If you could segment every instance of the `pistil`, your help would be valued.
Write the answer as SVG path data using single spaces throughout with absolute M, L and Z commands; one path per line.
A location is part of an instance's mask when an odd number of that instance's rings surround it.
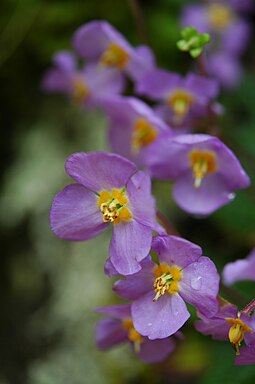
M 129 57 L 128 53 L 122 48 L 118 45 L 114 43 L 110 43 L 107 48 L 102 55 L 100 60 L 100 64 L 104 66 L 110 66 L 116 67 L 120 69 L 124 69 L 128 63 Z
M 166 293 L 170 294 L 174 294 L 178 293 L 179 287 L 178 288 L 178 283 L 182 278 L 182 274 L 181 269 L 177 266 L 171 266 L 171 267 L 165 264 L 160 264 L 159 266 L 154 269 L 154 272 L 157 277 L 156 278 L 154 282 L 154 290 L 156 294 L 153 300 L 154 302 L 158 300 L 160 296 L 164 295 Z
M 121 190 L 113 189 L 111 192 L 107 191 L 102 191 L 99 196 L 97 203 L 103 215 L 103 222 L 111 222 L 115 224 L 119 223 L 122 220 L 127 221 L 132 218 L 132 214 L 126 206 L 128 203 L 128 199 L 125 193 L 125 187 Z
M 137 154 L 141 148 L 145 147 L 152 143 L 156 138 L 158 134 L 157 130 L 145 119 L 143 118 L 137 118 L 133 126 L 132 139 L 132 153 Z
M 181 123 L 182 121 L 188 113 L 191 105 L 194 103 L 195 99 L 192 95 L 184 90 L 180 89 L 177 89 L 169 95 L 167 99 L 167 103 L 172 110 L 175 116 L 177 122 Z
M 238 317 L 236 318 L 226 318 L 226 320 L 231 326 L 230 330 L 229 331 L 229 339 L 236 353 L 236 355 L 240 355 L 239 348 L 244 338 L 244 334 L 245 332 L 252 333 L 253 331 L 250 327 L 245 324 L 240 318 L 240 312 L 238 312 Z
M 214 152 L 210 151 L 192 150 L 189 154 L 189 159 L 190 161 L 194 179 L 194 186 L 195 188 L 199 188 L 204 177 L 208 174 L 216 172 L 217 168 L 216 157 Z

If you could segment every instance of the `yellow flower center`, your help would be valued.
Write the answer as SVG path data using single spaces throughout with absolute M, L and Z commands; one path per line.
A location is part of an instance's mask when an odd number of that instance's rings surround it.
M 212 28 L 217 31 L 221 31 L 225 29 L 230 25 L 234 18 L 234 14 L 231 8 L 225 5 L 217 3 L 213 3 L 215 4 L 210 4 L 208 7 L 208 11 L 209 21 L 211 25 Z
M 111 192 L 103 190 L 99 195 L 97 203 L 103 215 L 103 222 L 112 222 L 117 225 L 121 220 L 128 221 L 133 217 L 130 211 L 126 206 L 128 203 L 128 199 L 125 193 L 125 186 L 122 190 L 114 189 Z
M 127 331 L 128 329 L 128 339 L 132 342 L 134 343 L 134 349 L 136 353 L 139 353 L 142 342 L 144 341 L 144 337 L 139 333 L 135 330 L 132 319 L 128 318 L 128 319 L 123 320 L 123 326 Z
M 231 327 L 229 331 L 229 338 L 230 342 L 234 348 L 236 355 L 240 355 L 239 348 L 244 338 L 244 332 L 252 333 L 253 331 L 250 327 L 245 324 L 240 318 L 240 313 L 238 313 L 238 318 L 228 318 L 224 319 L 231 325 Z
M 168 96 L 167 101 L 168 106 L 170 107 L 178 121 L 181 122 L 188 113 L 191 105 L 194 103 L 195 99 L 192 95 L 184 90 L 180 89 L 177 89 Z
M 195 188 L 199 188 L 204 177 L 208 174 L 213 173 L 217 171 L 217 165 L 216 156 L 214 152 L 212 151 L 192 150 L 189 154 L 189 158 L 192 170 L 193 171 L 194 183 Z
M 160 264 L 160 265 L 154 268 L 154 273 L 156 277 L 155 281 L 154 282 L 154 290 L 156 294 L 153 300 L 154 302 L 158 300 L 158 298 L 166 293 L 171 294 L 169 295 L 178 293 L 179 289 L 178 282 L 182 279 L 182 275 L 181 268 L 177 266 L 171 266 L 171 267 L 166 264 Z
M 114 43 L 110 43 L 107 48 L 102 55 L 100 59 L 100 63 L 104 66 L 111 66 L 116 67 L 120 69 L 124 69 L 128 63 L 129 57 L 128 53 L 122 48 L 118 45 Z
M 146 119 L 142 118 L 137 118 L 133 126 L 132 139 L 132 153 L 137 154 L 141 148 L 145 147 L 152 143 L 157 137 L 158 133 L 157 131 Z
M 89 95 L 90 91 L 85 82 L 83 78 L 79 77 L 75 77 L 72 81 L 72 89 L 73 87 L 72 94 L 72 98 L 74 102 L 78 104 L 85 100 L 86 100 Z

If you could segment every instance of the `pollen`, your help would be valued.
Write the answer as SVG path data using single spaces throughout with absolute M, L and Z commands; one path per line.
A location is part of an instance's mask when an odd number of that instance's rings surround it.
M 72 98 L 74 102 L 74 103 L 79 104 L 83 101 L 87 99 L 89 95 L 90 91 L 85 82 L 84 79 L 79 76 L 77 77 L 75 77 L 72 81 Z
M 194 184 L 195 188 L 199 188 L 203 179 L 207 174 L 211 174 L 217 171 L 217 165 L 216 156 L 214 152 L 212 151 L 192 150 L 189 154 L 189 158 L 191 167 L 193 172 L 194 182 Z
M 107 48 L 102 55 L 100 59 L 100 64 L 104 66 L 115 67 L 119 68 L 120 69 L 124 69 L 127 65 L 129 58 L 129 56 L 127 52 L 122 48 L 118 45 L 114 43 L 110 43 Z
M 181 89 L 177 89 L 168 96 L 167 101 L 167 105 L 170 107 L 174 114 L 176 118 L 177 122 L 182 122 L 182 121 L 188 113 L 192 104 L 195 102 L 195 97 L 186 91 Z
M 244 334 L 245 332 L 252 333 L 253 331 L 250 327 L 245 324 L 240 318 L 240 313 L 238 313 L 238 317 L 236 318 L 228 318 L 224 319 L 231 325 L 231 327 L 229 331 L 229 339 L 236 353 L 236 355 L 240 355 L 239 348 L 244 338 Z
M 218 4 L 214 3 L 215 4 L 210 4 L 208 7 L 208 11 L 209 21 L 211 25 L 212 28 L 217 31 L 221 31 L 224 30 L 230 25 L 234 18 L 234 16 L 233 12 L 230 7 L 227 6 L 222 4 Z
M 154 273 L 156 277 L 155 281 L 154 282 L 154 290 L 156 294 L 153 300 L 154 302 L 158 300 L 160 296 L 164 295 L 166 293 L 170 294 L 170 295 L 178 293 L 179 289 L 178 283 L 182 278 L 182 274 L 181 269 L 177 266 L 170 266 L 164 263 L 154 268 Z
M 125 188 L 121 189 L 123 190 L 113 189 L 111 192 L 103 190 L 99 195 L 97 202 L 99 208 L 103 215 L 103 222 L 111 222 L 117 225 L 121 221 L 129 221 L 132 217 L 130 210 L 126 206 L 128 203 L 128 199 L 125 193 Z
M 137 118 L 133 126 L 132 138 L 131 142 L 132 150 L 133 151 L 135 155 L 140 149 L 149 145 L 157 138 L 158 133 L 157 131 L 146 119 L 142 118 Z

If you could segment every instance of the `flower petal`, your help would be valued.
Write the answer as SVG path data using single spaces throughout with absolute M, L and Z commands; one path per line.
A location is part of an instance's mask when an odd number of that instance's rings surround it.
M 123 188 L 126 184 L 132 174 L 136 171 L 136 166 L 128 160 L 118 155 L 102 152 L 98 152 L 86 153 L 83 152 L 79 153 L 75 153 L 68 158 L 66 162 L 66 173 L 70 176 L 77 182 L 94 191 L 99 192 L 102 190 L 110 190 L 113 188 Z
M 160 263 L 175 264 L 183 268 L 187 267 L 190 264 L 198 260 L 201 255 L 202 255 L 202 251 L 200 247 L 186 240 L 179 237 L 173 236 L 169 236 L 154 236 L 152 242 L 152 249 L 157 253 Z
M 223 279 L 225 284 L 227 285 L 231 285 L 238 281 L 247 280 L 255 280 L 255 249 L 253 249 L 253 250 L 250 254 L 246 259 L 240 259 L 226 265 L 225 266 L 222 273 L 223 273 Z
M 108 223 L 104 223 L 102 219 L 102 215 L 96 203 L 97 199 L 96 195 L 92 192 L 86 189 L 83 185 L 77 184 L 70 184 L 63 189 L 55 198 L 52 205 L 50 216 L 51 227 L 54 233 L 59 237 L 68 240 L 86 240 L 96 236 L 104 230 L 108 225 Z
M 120 274 L 124 275 L 128 275 L 137 272 L 141 269 L 139 262 L 145 258 L 149 253 L 151 244 L 152 236 L 152 232 L 151 228 L 143 225 L 132 219 L 127 222 L 121 222 L 113 226 L 113 233 L 110 245 L 110 258 L 113 265 Z
M 99 307 L 95 308 L 95 310 L 97 313 L 101 313 L 112 316 L 113 317 L 116 319 L 124 319 L 129 318 L 131 317 L 130 304 L 125 304 L 123 305 L 116 305 L 103 307 Z
M 152 340 L 165 338 L 173 334 L 180 329 L 185 322 L 186 322 L 190 315 L 182 298 L 178 294 L 172 295 L 164 294 L 166 295 L 160 297 L 156 302 L 152 302 L 156 292 L 152 291 L 132 302 L 131 311 L 135 329 L 141 334 Z
M 183 271 L 183 278 L 179 284 L 179 292 L 182 298 L 196 308 L 203 314 L 209 317 L 213 316 L 217 311 L 219 306 L 218 302 L 217 297 L 219 290 L 219 281 L 220 279 L 215 266 L 213 262 L 209 258 L 201 256 L 198 261 L 191 264 L 186 267 Z
M 162 361 L 166 359 L 170 353 L 174 350 L 175 346 L 175 343 L 172 338 L 159 339 L 153 340 L 149 340 L 148 338 L 144 338 L 143 342 L 141 344 L 140 348 L 140 352 L 138 353 L 138 357 L 146 363 L 150 364 L 153 363 L 157 363 Z
M 190 171 L 177 180 L 173 189 L 173 196 L 178 205 L 187 212 L 197 215 L 209 215 L 220 207 L 229 203 L 233 200 L 235 196 L 228 187 L 227 183 L 225 181 L 220 175 L 216 173 L 205 176 L 199 188 L 195 188 L 194 183 L 194 179 Z
M 142 296 L 153 288 L 155 277 L 153 270 L 155 266 L 150 257 L 146 257 L 141 263 L 141 270 L 133 275 L 129 276 L 124 280 L 119 280 L 114 284 L 113 291 L 122 297 L 128 299 L 133 300 L 138 298 Z
M 96 330 L 96 341 L 97 345 L 100 349 L 105 350 L 112 347 L 113 346 L 127 340 L 127 331 L 122 325 L 121 321 L 114 319 L 107 318 L 109 319 L 104 319 L 100 321 L 97 325 Z

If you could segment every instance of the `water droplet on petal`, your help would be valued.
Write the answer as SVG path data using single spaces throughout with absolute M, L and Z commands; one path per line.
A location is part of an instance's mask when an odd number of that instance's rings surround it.
M 201 289 L 202 281 L 202 277 L 200 276 L 191 280 L 191 287 L 195 290 L 199 290 Z

